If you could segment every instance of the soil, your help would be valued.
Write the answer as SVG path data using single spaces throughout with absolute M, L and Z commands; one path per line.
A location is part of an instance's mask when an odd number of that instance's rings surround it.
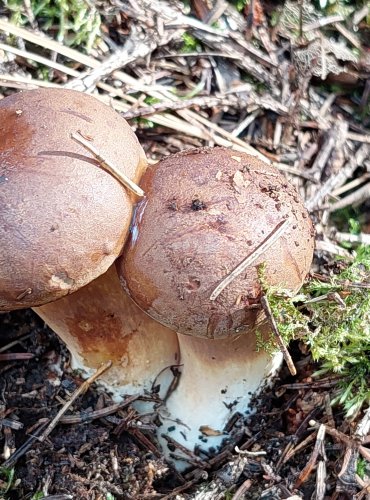
M 6 483 L 5 469 L 14 469 L 15 477 L 5 498 L 12 499 L 41 498 L 68 498 L 92 500 L 109 499 L 192 498 L 201 483 L 199 471 L 190 469 L 184 477 L 180 475 L 147 447 L 138 428 L 135 412 L 130 406 L 111 415 L 92 420 L 88 418 L 89 412 L 104 409 L 113 404 L 108 394 L 99 394 L 93 386 L 75 402 L 69 412 L 85 421 L 68 425 L 60 422 L 44 442 L 39 442 L 37 436 L 82 381 L 69 367 L 69 354 L 57 338 L 30 309 L 0 315 L 0 333 L 3 345 L 17 341 L 11 351 L 31 353 L 35 356 L 27 361 L 3 361 L 1 368 L 1 407 L 3 422 L 3 438 L 1 442 L 4 459 L 2 478 Z M 325 398 L 335 385 L 335 381 L 325 379 L 313 385 L 311 375 L 316 366 L 297 344 L 292 346 L 291 352 L 299 374 L 293 379 L 286 367 L 272 386 L 259 398 L 255 415 L 239 419 L 234 427 L 235 444 L 242 450 L 250 451 L 243 472 L 229 488 L 230 494 L 248 480 L 252 483 L 244 498 L 290 498 L 299 475 L 309 461 L 315 441 L 314 436 L 315 426 L 309 425 L 310 420 L 327 421 Z M 326 486 L 329 495 L 336 489 L 334 473 L 344 453 L 343 445 L 335 441 L 326 446 L 328 476 Z M 209 480 L 217 476 L 236 454 L 230 446 L 211 462 L 211 466 L 207 472 Z M 313 472 L 299 488 L 300 498 L 310 499 L 316 487 L 316 476 Z M 285 462 L 280 463 L 288 449 L 307 440 L 307 445 Z M 348 431 L 341 409 L 337 408 L 334 414 L 338 430 Z M 37 492 L 43 492 L 49 496 L 37 496 Z M 150 432 L 144 433 L 154 442 Z M 22 428 L 11 428 L 20 423 Z

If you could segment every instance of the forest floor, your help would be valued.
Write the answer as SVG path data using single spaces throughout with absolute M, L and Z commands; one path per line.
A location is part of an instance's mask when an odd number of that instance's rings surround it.
M 20 90 L 42 87 L 65 87 L 95 94 L 130 121 L 151 162 L 183 149 L 206 146 L 226 146 L 255 155 L 273 164 L 289 178 L 305 201 L 316 228 L 315 258 L 308 282 L 332 283 L 322 296 L 309 285 L 304 291 L 307 304 L 318 297 L 333 315 L 345 310 L 337 326 L 354 321 L 353 302 L 358 301 L 356 323 L 361 332 L 361 344 L 348 336 L 335 341 L 357 355 L 344 359 L 335 371 L 334 355 L 304 341 L 313 339 L 312 330 L 331 333 L 327 323 L 309 324 L 310 334 L 286 338 L 297 374 L 293 377 L 285 364 L 273 386 L 258 398 L 256 415 L 240 418 L 234 441 L 201 469 L 193 468 L 180 475 L 165 461 L 148 432 L 141 431 L 129 400 L 119 408 L 93 385 L 71 407 L 46 440 L 39 441 L 45 427 L 83 382 L 70 368 L 68 350 L 31 310 L 0 314 L 0 447 L 0 498 L 41 500 L 188 499 L 198 500 L 281 499 L 370 499 L 370 417 L 369 410 L 370 350 L 369 330 L 370 232 L 370 9 L 366 2 L 318 1 L 258 1 L 192 0 L 188 2 L 149 0 L 72 1 L 8 0 L 0 3 L 0 99 Z M 317 370 L 325 367 L 326 373 L 316 377 Z M 335 281 L 335 276 L 347 276 L 346 281 Z

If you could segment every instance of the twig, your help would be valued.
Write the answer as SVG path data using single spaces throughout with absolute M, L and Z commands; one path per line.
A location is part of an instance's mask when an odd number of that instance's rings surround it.
M 325 412 L 327 416 L 328 422 L 331 427 L 335 428 L 335 422 L 332 409 L 330 396 L 329 394 L 325 394 L 324 399 L 325 408 Z
M 0 465 L 4 469 L 9 469 L 13 467 L 16 463 L 32 446 L 34 442 L 38 439 L 38 435 L 45 427 L 48 423 L 49 419 L 42 419 L 39 426 L 27 440 L 27 441 L 20 446 L 13 455 Z
M 281 115 L 286 115 L 288 112 L 287 108 L 273 99 L 263 99 L 252 92 L 237 95 L 237 88 L 234 92 L 230 92 L 226 95 L 200 96 L 179 101 L 166 99 L 152 105 L 138 108 L 132 108 L 122 113 L 123 117 L 128 120 L 133 118 L 145 116 L 170 110 L 175 111 L 195 107 L 204 107 L 209 108 L 227 106 L 233 107 L 240 109 L 254 105 L 260 108 L 271 110 Z M 235 137 L 248 125 L 243 122 L 243 128 L 235 134 L 234 130 L 231 135 Z M 255 115 L 262 113 L 260 109 Z
M 348 161 L 340 171 L 330 177 L 310 199 L 306 203 L 307 210 L 312 210 L 318 207 L 324 198 L 331 192 L 345 183 L 347 179 L 351 178 L 357 167 L 361 166 L 369 154 L 370 148 L 367 144 L 362 144 L 356 152 L 355 155 L 351 155 L 348 160 Z
M 332 212 L 344 208 L 348 206 L 358 206 L 369 198 L 370 198 L 370 183 L 366 183 L 365 185 L 358 189 L 354 192 L 343 198 L 329 207 L 329 211 Z
M 291 446 L 287 448 L 284 452 L 282 456 L 281 465 L 285 464 L 286 463 L 295 455 L 299 452 L 307 447 L 311 442 L 315 440 L 316 436 L 316 433 L 311 433 L 313 434 L 310 434 L 301 442 L 295 447 L 294 448 L 292 443 L 289 443 Z
M 44 496 L 41 498 L 44 500 L 73 500 L 73 496 L 69 494 L 58 494 L 54 495 L 50 495 Z
M 354 13 L 353 18 L 353 25 L 356 26 L 360 23 L 362 19 L 363 19 L 369 14 L 370 10 L 370 6 L 365 4 L 362 8 Z
M 192 500 L 217 500 L 225 498 L 228 491 L 237 484 L 243 473 L 248 462 L 248 458 L 241 455 L 233 457 L 231 461 L 227 463 L 220 469 L 216 472 L 212 480 L 206 484 L 202 484 L 192 497 Z
M 325 460 L 320 460 L 318 463 L 316 475 L 316 493 L 315 500 L 322 500 L 325 498 L 326 486 L 327 483 L 326 478 L 326 464 Z
M 324 440 L 326 429 L 325 425 L 321 424 L 318 430 L 317 435 L 315 446 L 310 458 L 308 462 L 300 474 L 294 485 L 294 489 L 298 489 L 307 479 L 311 473 L 313 469 L 316 464 L 319 455 L 325 457 L 324 444 Z
M 273 162 L 273 165 L 280 170 L 302 178 L 307 180 L 315 184 L 319 184 L 319 181 L 312 176 L 311 174 L 304 171 L 279 162 Z
M 243 450 L 241 449 L 237 446 L 235 446 L 235 451 L 237 454 L 244 455 L 248 457 L 254 457 L 265 456 L 267 455 L 266 451 L 261 450 L 259 451 L 255 451 Z
M 245 494 L 251 487 L 253 483 L 252 480 L 248 479 L 246 479 L 238 489 L 235 493 L 232 498 L 232 500 L 241 500 L 245 498 Z
M 172 490 L 170 494 L 164 496 L 160 496 L 160 500 L 171 500 L 175 498 L 178 494 L 183 492 L 195 485 L 201 480 L 204 481 L 208 479 L 208 473 L 205 471 L 200 471 L 195 475 L 194 479 L 192 479 L 188 481 L 182 485 Z
M 119 49 L 111 55 L 97 67 L 82 74 L 77 78 L 69 81 L 64 87 L 67 88 L 83 91 L 89 91 L 91 92 L 100 80 L 104 79 L 115 71 L 133 62 L 138 58 L 142 59 L 151 53 L 156 48 L 152 46 L 154 39 L 147 36 L 143 41 L 134 31 L 127 40 L 123 47 Z
M 339 23 L 334 23 L 334 27 L 354 46 L 358 49 L 362 51 L 362 47 L 361 43 L 354 34 L 345 27 L 345 26 L 338 22 Z
M 1 353 L 0 356 L 0 362 L 3 361 L 9 361 L 24 360 L 28 360 L 34 358 L 35 355 L 32 353 Z
M 43 433 L 38 438 L 39 441 L 43 442 L 46 438 L 52 431 L 58 423 L 64 414 L 70 407 L 79 396 L 86 392 L 91 385 L 96 380 L 105 372 L 112 366 L 112 362 L 108 361 L 101 366 L 90 378 L 82 383 L 81 386 L 76 389 L 72 395 L 69 401 L 62 407 L 54 418 L 49 424 Z
M 370 245 L 370 234 L 361 233 L 359 234 L 341 233 L 337 232 L 335 235 L 335 239 L 339 242 L 347 242 L 359 244 Z
M 142 197 L 145 195 L 144 191 L 138 186 L 122 172 L 119 171 L 110 161 L 103 158 L 95 146 L 91 142 L 87 140 L 79 133 L 72 133 L 71 138 L 76 142 L 83 146 L 87 150 L 97 159 L 101 167 L 107 172 L 111 175 L 117 180 L 126 188 L 133 192 L 136 196 Z
M 334 190 L 331 194 L 331 195 L 336 197 L 361 185 L 370 180 L 370 173 L 366 173 L 361 176 L 353 180 Z
M 343 380 L 343 376 L 337 375 L 336 376 L 328 377 L 324 379 L 319 380 L 316 382 L 298 383 L 284 384 L 279 387 L 293 390 L 314 389 L 326 389 L 331 388 L 337 386 L 339 381 Z
M 339 246 L 328 240 L 316 240 L 316 250 L 318 251 L 322 251 L 327 252 L 331 254 L 342 256 L 347 258 L 353 261 L 353 257 L 350 252 L 342 247 Z
M 0 428 L 3 427 L 8 427 L 14 430 L 18 430 L 23 428 L 24 426 L 25 425 L 21 422 L 20 421 L 6 418 L 2 418 L 4 419 L 0 419 Z
M 32 333 L 28 334 L 27 334 L 20 337 L 0 348 L 0 353 L 1 353 L 8 350 L 18 344 L 28 339 L 32 336 Z
M 151 453 L 157 457 L 162 457 L 162 453 L 152 441 L 138 428 L 131 428 L 127 427 L 127 432 L 135 438 L 144 448 L 148 449 Z
M 221 106 L 227 102 L 227 105 L 230 105 L 231 100 L 225 97 L 203 96 L 205 97 L 197 97 L 180 101 L 170 101 L 168 100 L 156 103 L 152 105 L 135 109 L 131 109 L 121 115 L 127 120 L 138 117 L 145 116 L 160 112 L 171 110 L 180 110 L 195 107 L 208 107 Z
M 210 468 L 209 467 L 207 463 L 196 455 L 189 449 L 185 447 L 177 441 L 169 436 L 162 433 L 161 437 L 165 439 L 170 445 L 172 445 L 186 455 L 187 456 L 180 457 L 184 460 L 190 460 L 200 466 L 206 469 Z
M 364 481 L 356 474 L 355 476 L 358 484 L 362 487 L 362 490 L 355 495 L 354 494 L 353 500 L 361 500 L 366 497 L 367 499 L 369 498 L 370 488 L 370 481 Z
M 80 414 L 64 416 L 60 418 L 59 422 L 63 424 L 73 424 L 90 422 L 95 419 L 102 418 L 117 412 L 119 410 L 121 410 L 129 405 L 138 399 L 140 395 L 133 395 L 128 397 L 120 403 L 114 404 L 100 410 L 92 411 L 88 411 L 80 412 Z
M 277 343 L 283 355 L 286 362 L 291 375 L 295 376 L 297 372 L 292 359 L 289 352 L 279 331 L 274 317 L 266 294 L 261 297 L 261 304 L 269 322 Z
M 228 285 L 242 273 L 253 263 L 266 251 L 287 231 L 291 224 L 288 219 L 280 222 L 276 226 L 261 243 L 257 246 L 253 252 L 249 255 L 228 275 L 224 278 L 221 282 L 213 291 L 209 299 L 214 302 L 217 298 Z

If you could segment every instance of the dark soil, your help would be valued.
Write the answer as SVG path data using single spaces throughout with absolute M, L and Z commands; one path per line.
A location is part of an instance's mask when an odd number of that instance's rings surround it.
M 58 498 L 97 499 L 191 498 L 201 481 L 199 471 L 189 471 L 184 477 L 174 472 L 170 467 L 143 444 L 141 431 L 136 435 L 137 427 L 129 427 L 135 414 L 131 407 L 92 421 L 85 418 L 89 411 L 102 409 L 112 404 L 109 395 L 96 393 L 93 387 L 76 401 L 69 413 L 86 419 L 84 423 L 68 424 L 59 423 L 49 437 L 42 443 L 36 437 L 82 381 L 68 366 L 68 354 L 56 337 L 31 310 L 26 310 L 0 315 L 0 333 L 3 346 L 17 339 L 18 343 L 9 351 L 33 353 L 35 357 L 28 361 L 3 361 L 1 368 L 1 415 L 4 419 L 1 444 L 4 458 L 11 452 L 16 451 L 3 464 L 2 480 L 6 482 L 6 471 L 14 468 L 15 476 L 6 497 L 10 499 L 43 498 L 32 495 L 42 491 L 50 495 L 66 495 Z M 325 402 L 329 387 L 335 387 L 335 381 L 325 380 L 313 385 L 311 376 L 314 367 L 309 356 L 304 354 L 297 344 L 292 347 L 292 355 L 299 373 L 294 380 L 284 368 L 273 388 L 262 395 L 256 414 L 246 419 L 240 418 L 234 427 L 235 444 L 241 449 L 252 452 L 242 474 L 230 488 L 230 493 L 250 479 L 252 486 L 243 498 L 287 498 L 292 495 L 294 484 L 310 458 L 315 440 L 315 427 L 308 424 L 312 420 L 329 422 Z M 344 449 L 342 444 L 334 441 L 326 446 L 327 468 L 333 472 L 327 477 L 327 494 L 333 493 L 337 483 L 333 474 L 340 465 Z M 209 480 L 213 478 L 232 457 L 232 449 L 230 445 L 226 451 L 210 461 Z M 299 489 L 302 498 L 310 499 L 316 487 L 316 476 L 313 472 Z M 285 463 L 282 459 L 288 449 L 306 440 L 309 444 Z M 348 425 L 344 423 L 342 412 L 338 408 L 334 416 L 338 425 L 337 429 L 348 432 Z M 253 457 L 253 452 L 265 451 L 267 455 Z M 183 492 L 177 497 L 170 493 L 175 489 Z M 283 386 L 293 382 L 297 385 L 294 389 Z M 24 426 L 17 430 L 11 428 L 18 423 Z

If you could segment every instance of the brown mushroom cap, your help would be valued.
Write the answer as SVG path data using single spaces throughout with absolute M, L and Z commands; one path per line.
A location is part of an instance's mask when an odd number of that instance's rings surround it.
M 132 215 L 132 199 L 124 187 L 108 173 L 103 170 L 88 151 L 71 139 L 71 133 L 81 132 L 102 154 L 134 181 L 138 180 L 146 165 L 144 152 L 126 121 L 113 110 L 92 96 L 70 90 L 40 89 L 15 94 L 0 101 L 0 310 L 12 309 L 40 305 L 57 299 L 76 290 L 106 271 L 122 249 Z
M 118 263 L 125 287 L 140 307 L 156 320 L 180 333 L 210 338 L 220 338 L 237 334 L 254 325 L 258 312 L 253 306 L 259 303 L 261 288 L 257 273 L 257 265 L 265 262 L 268 283 L 296 291 L 301 285 L 311 264 L 314 244 L 313 227 L 306 210 L 296 191 L 276 169 L 249 155 L 222 148 L 206 148 L 172 155 L 147 170 L 140 183 L 148 197 L 137 206 L 130 238 Z M 214 301 L 209 298 L 217 285 L 287 218 L 291 223 L 286 232 L 243 273 L 231 282 Z

